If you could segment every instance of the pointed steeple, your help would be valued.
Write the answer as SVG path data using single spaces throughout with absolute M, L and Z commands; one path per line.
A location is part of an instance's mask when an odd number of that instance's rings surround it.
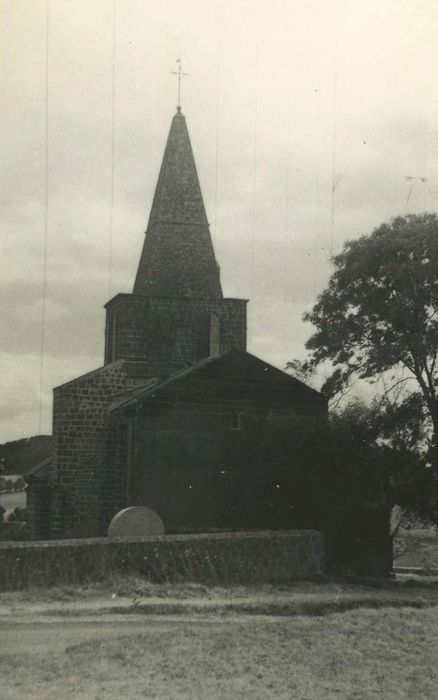
M 177 112 L 173 118 L 161 167 L 133 292 L 137 294 L 152 296 L 197 297 L 222 298 L 218 265 L 216 261 L 195 163 L 185 118 L 179 106 Z

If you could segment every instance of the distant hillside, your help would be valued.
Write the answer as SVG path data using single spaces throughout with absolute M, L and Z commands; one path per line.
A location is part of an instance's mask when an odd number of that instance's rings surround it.
M 47 435 L 40 435 L 22 439 L 6 443 L 0 446 L 0 462 L 4 467 L 3 474 L 11 474 L 24 475 L 31 469 L 50 455 L 52 450 L 52 437 Z

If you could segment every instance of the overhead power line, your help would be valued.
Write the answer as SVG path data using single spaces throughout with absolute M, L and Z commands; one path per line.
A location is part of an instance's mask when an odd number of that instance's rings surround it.
M 44 129 L 45 151 L 44 180 L 44 213 L 43 236 L 43 268 L 42 291 L 41 323 L 40 346 L 39 397 L 38 426 L 38 433 L 41 434 L 42 430 L 43 396 L 44 370 L 45 342 L 46 310 L 47 284 L 48 221 L 49 185 L 49 29 L 50 11 L 49 0 L 46 0 L 45 57 L 45 113 L 44 117 L 45 123 Z

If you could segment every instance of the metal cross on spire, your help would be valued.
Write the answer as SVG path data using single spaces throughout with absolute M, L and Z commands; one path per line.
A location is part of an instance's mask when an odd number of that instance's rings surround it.
M 178 99 L 177 110 L 181 112 L 181 80 L 182 76 L 186 76 L 189 75 L 189 74 L 182 71 L 182 65 L 181 58 L 178 58 L 176 62 L 176 63 L 180 64 L 178 66 L 178 71 L 172 71 L 171 73 L 178 76 Z

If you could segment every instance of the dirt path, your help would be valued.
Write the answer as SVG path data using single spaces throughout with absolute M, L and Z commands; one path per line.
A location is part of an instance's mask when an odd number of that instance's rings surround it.
M 148 616 L 197 616 L 213 615 L 292 616 L 303 615 L 318 616 L 357 609 L 392 607 L 429 607 L 438 605 L 438 585 L 407 585 L 391 584 L 380 587 L 328 583 L 324 584 L 302 583 L 288 589 L 232 589 L 206 589 L 200 592 L 175 588 L 170 590 L 157 588 L 145 593 L 119 593 L 112 591 L 79 589 L 75 590 L 53 589 L 0 594 L 0 625 L 2 629 L 7 622 L 23 623 L 52 618 L 98 618 L 102 624 L 106 616 Z

